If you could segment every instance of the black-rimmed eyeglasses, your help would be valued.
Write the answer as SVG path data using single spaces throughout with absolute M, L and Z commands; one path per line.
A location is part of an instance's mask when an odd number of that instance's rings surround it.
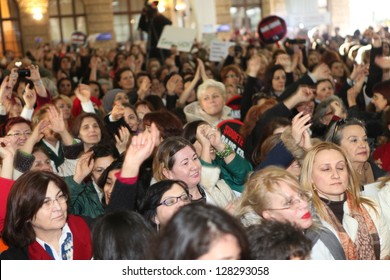
M 184 193 L 177 197 L 169 197 L 165 199 L 156 206 L 157 207 L 163 205 L 167 206 L 171 206 L 177 203 L 179 199 L 184 202 L 187 203 L 191 202 L 192 196 L 193 195 Z

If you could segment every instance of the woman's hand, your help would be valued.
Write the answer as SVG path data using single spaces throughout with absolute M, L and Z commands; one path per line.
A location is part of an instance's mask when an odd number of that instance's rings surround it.
M 293 118 L 292 123 L 291 130 L 292 136 L 297 144 L 303 148 L 308 150 L 311 146 L 310 137 L 308 130 L 311 125 L 310 121 L 311 117 L 309 114 L 304 115 L 301 111 Z
M 111 112 L 111 116 L 114 121 L 117 121 L 123 117 L 124 117 L 124 107 L 121 103 L 120 101 L 115 101 L 113 108 Z
M 32 108 L 33 110 L 37 99 L 36 93 L 34 89 L 30 89 L 28 83 L 25 88 L 25 93 L 24 91 L 23 97 L 25 104 L 26 107 L 31 110 Z
M 94 160 L 92 159 L 93 151 L 89 151 L 81 155 L 81 156 L 78 160 L 76 165 L 75 172 L 73 179 L 76 183 L 81 184 L 82 181 L 92 172 L 94 163 Z
M 155 147 L 155 142 L 158 137 L 159 132 L 155 124 L 153 122 L 151 125 L 150 131 L 145 131 L 137 135 L 132 137 L 130 146 L 127 150 L 123 165 L 121 171 L 121 177 L 126 178 L 132 178 L 138 176 L 139 168 L 144 161 L 149 157 L 150 157 Z
M 119 130 L 119 136 L 117 135 L 115 135 L 116 147 L 119 153 L 121 154 L 126 151 L 127 146 L 130 138 L 130 131 L 125 127 L 121 127 Z
M 76 97 L 83 103 L 90 101 L 91 95 L 91 90 L 89 85 L 83 84 L 79 84 L 79 85 L 74 92 L 75 92 Z

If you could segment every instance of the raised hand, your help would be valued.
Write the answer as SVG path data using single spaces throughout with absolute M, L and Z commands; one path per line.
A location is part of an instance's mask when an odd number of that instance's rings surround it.
M 24 91 L 23 97 L 25 104 L 25 106 L 29 109 L 33 109 L 35 105 L 37 98 L 36 93 L 34 89 L 30 89 L 28 83 L 25 88 L 25 93 Z
M 55 106 L 51 105 L 50 104 L 47 111 L 49 115 L 50 125 L 50 129 L 59 134 L 64 145 L 71 145 L 73 142 L 73 138 L 72 136 L 67 129 L 67 126 L 63 117 L 63 113 L 62 111 L 58 111 Z
M 118 151 L 120 154 L 126 151 L 127 146 L 130 138 L 130 131 L 125 127 L 121 127 L 119 130 L 119 136 L 117 135 L 115 135 L 116 147 Z
M 310 136 L 308 132 L 308 130 L 311 125 L 310 121 L 311 117 L 309 114 L 304 115 L 301 111 L 294 117 L 292 121 L 291 132 L 292 136 L 297 144 L 302 147 L 302 148 L 307 149 L 311 147 Z
M 15 149 L 13 148 L 10 140 L 6 138 L 0 138 L 0 157 L 2 160 L 2 164 L 0 176 L 4 178 L 11 179 L 13 178 L 13 166 L 15 151 Z
M 41 80 L 41 77 L 39 71 L 39 66 L 37 65 L 31 65 L 27 67 L 30 71 L 30 76 L 26 76 L 26 79 L 30 80 L 35 83 L 36 82 Z
M 10 76 L 6 76 L 3 80 L 0 87 L 0 101 L 1 103 L 5 103 L 11 98 L 12 94 L 12 88 L 10 85 Z
M 121 103 L 120 101 L 115 101 L 114 105 L 111 112 L 111 116 L 114 121 L 118 121 L 120 119 L 124 116 L 124 107 Z
M 158 137 L 159 133 L 157 128 L 153 122 L 151 125 L 150 131 L 145 131 L 137 135 L 132 137 L 130 146 L 127 150 L 121 172 L 121 177 L 130 178 L 138 176 L 139 168 L 144 161 L 151 155 L 155 147 L 155 142 Z
M 77 162 L 75 170 L 75 173 L 73 177 L 73 180 L 79 184 L 84 180 L 84 178 L 88 176 L 92 171 L 94 163 L 94 160 L 91 158 L 93 154 L 93 151 L 89 151 L 80 156 L 80 157 Z
M 74 91 L 76 96 L 82 103 L 87 102 L 90 100 L 91 94 L 91 90 L 89 85 L 83 84 L 79 84 L 75 91 Z

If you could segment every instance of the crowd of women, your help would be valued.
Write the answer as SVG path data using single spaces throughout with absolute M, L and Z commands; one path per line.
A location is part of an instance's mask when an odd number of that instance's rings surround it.
M 287 41 L 282 47 L 237 42 L 240 48 L 230 47 L 228 56 L 217 63 L 208 60 L 209 50 L 198 44 L 191 53 L 180 53 L 174 45 L 168 57 L 161 59 L 150 57 L 140 45 L 133 45 L 128 50 L 81 47 L 78 53 L 61 44 L 54 48 L 46 45 L 25 57 L 12 59 L 3 66 L 0 93 L 0 207 L 0 259 L 92 259 L 103 260 L 126 259 L 274 259 L 371 260 L 390 259 L 390 130 L 390 81 L 387 74 L 390 69 L 389 36 L 368 28 L 363 38 L 347 37 L 335 47 L 335 43 L 290 45 Z M 240 125 L 239 132 L 243 140 L 244 155 L 236 153 L 219 128 L 220 122 L 233 119 Z

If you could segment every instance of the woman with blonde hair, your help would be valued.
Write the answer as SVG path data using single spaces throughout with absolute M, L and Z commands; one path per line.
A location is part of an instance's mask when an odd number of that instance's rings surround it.
M 380 207 L 373 201 L 360 195 L 360 187 L 359 180 L 346 153 L 342 148 L 335 144 L 327 142 L 320 142 L 311 149 L 306 155 L 302 165 L 302 170 L 300 179 L 303 189 L 307 192 L 311 193 L 313 206 L 323 224 L 336 234 L 340 240 L 347 259 L 389 259 L 390 255 L 390 240 L 389 229 Z
M 332 233 L 314 221 L 313 215 L 310 209 L 310 194 L 303 191 L 294 175 L 284 169 L 274 166 L 270 166 L 252 174 L 246 184 L 245 189 L 236 207 L 235 212 L 236 216 L 240 219 L 242 224 L 247 227 L 253 225 L 260 224 L 265 220 L 272 220 L 284 223 L 290 223 L 302 230 L 305 234 L 312 242 L 312 246 L 311 259 L 345 259 L 345 256 L 337 237 Z

